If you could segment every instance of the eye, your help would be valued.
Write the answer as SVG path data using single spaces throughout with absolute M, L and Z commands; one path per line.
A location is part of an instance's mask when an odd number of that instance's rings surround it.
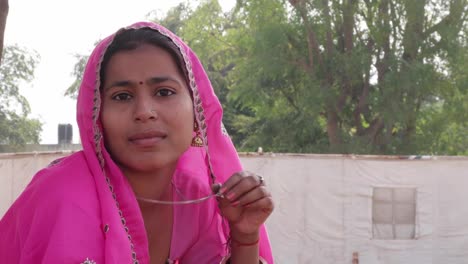
M 175 94 L 175 92 L 169 89 L 166 88 L 162 88 L 156 91 L 156 96 L 167 97 L 165 96 L 170 96 L 174 94 Z
M 132 99 L 132 95 L 131 95 L 128 93 L 119 93 L 115 95 L 111 98 L 114 100 L 119 101 L 127 101 L 131 99 Z

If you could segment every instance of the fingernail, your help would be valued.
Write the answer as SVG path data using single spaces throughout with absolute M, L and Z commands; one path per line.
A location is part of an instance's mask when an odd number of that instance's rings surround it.
M 221 193 L 225 193 L 227 190 L 227 188 L 225 187 L 221 187 L 219 191 Z
M 231 202 L 231 206 L 236 207 L 240 204 L 240 201 L 236 201 L 232 203 Z
M 234 196 L 235 198 L 235 193 L 231 193 L 233 192 L 229 193 L 226 195 L 227 200 L 228 199 L 229 200 L 233 200 Z

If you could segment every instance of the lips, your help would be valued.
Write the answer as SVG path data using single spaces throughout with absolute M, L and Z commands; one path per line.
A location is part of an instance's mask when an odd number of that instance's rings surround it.
M 147 131 L 140 133 L 133 134 L 127 139 L 135 145 L 147 147 L 152 146 L 156 144 L 165 138 L 166 138 L 167 134 L 161 131 L 153 130 L 151 131 Z

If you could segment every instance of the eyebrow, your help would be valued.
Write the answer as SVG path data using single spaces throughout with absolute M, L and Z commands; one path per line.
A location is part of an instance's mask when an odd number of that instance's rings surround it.
M 156 84 L 168 81 L 171 81 L 181 84 L 180 81 L 169 76 L 155 76 L 157 77 L 152 77 L 146 80 L 145 82 L 148 84 Z M 136 86 L 136 83 L 138 82 L 134 82 L 127 80 L 119 80 L 121 81 L 116 81 L 112 83 L 108 86 L 103 89 L 107 90 L 114 87 L 127 87 Z
M 123 81 L 118 81 L 114 82 L 111 84 L 105 87 L 104 86 L 104 90 L 109 90 L 110 88 L 117 87 L 127 87 L 131 86 L 131 82 L 127 80 L 121 80 Z
M 179 83 L 181 83 L 178 80 L 173 78 L 169 76 L 161 76 L 157 77 L 153 77 L 147 80 L 146 82 L 150 84 L 156 84 L 161 83 L 167 81 L 173 81 Z

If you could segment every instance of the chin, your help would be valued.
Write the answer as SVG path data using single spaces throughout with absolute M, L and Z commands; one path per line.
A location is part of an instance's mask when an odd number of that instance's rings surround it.
M 163 157 L 165 158 L 156 157 L 150 158 L 144 157 L 146 158 L 142 158 L 135 160 L 129 164 L 127 164 L 127 168 L 138 171 L 143 172 L 154 172 L 159 170 L 171 168 L 175 168 L 175 167 L 177 163 L 177 159 L 168 159 L 168 157 Z

